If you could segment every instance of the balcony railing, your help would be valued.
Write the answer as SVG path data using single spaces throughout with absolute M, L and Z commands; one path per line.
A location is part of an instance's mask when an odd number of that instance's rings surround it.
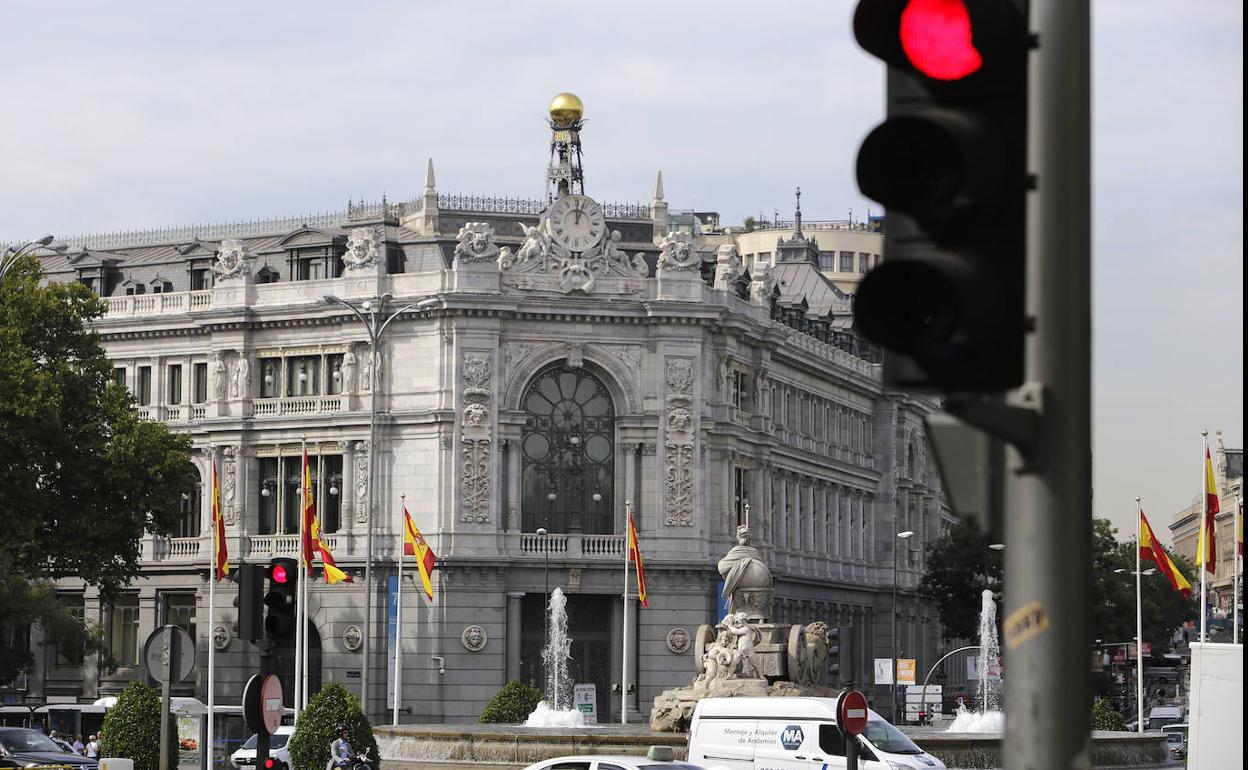
M 626 547 L 625 535 L 573 534 L 551 534 L 542 536 L 532 533 L 521 533 L 519 537 L 520 554 L 525 555 L 554 555 L 597 559 L 610 558 L 623 558 Z
M 300 537 L 296 534 L 278 534 L 273 535 L 262 535 L 252 536 L 249 541 L 248 556 L 286 557 L 297 558 L 300 552 Z M 321 534 L 322 538 L 331 551 L 336 551 L 337 545 L 337 536 Z
M 135 411 L 140 420 L 174 422 L 198 421 L 206 418 L 207 408 L 203 405 L 149 405 L 136 407 Z
M 183 312 L 206 309 L 212 307 L 212 290 L 199 290 L 187 292 L 173 292 L 105 298 L 107 317 L 140 316 Z
M 253 414 L 257 417 L 264 417 L 290 415 L 306 415 L 335 413 L 343 411 L 345 407 L 345 399 L 340 394 L 330 396 L 305 396 L 259 399 L 253 401 Z

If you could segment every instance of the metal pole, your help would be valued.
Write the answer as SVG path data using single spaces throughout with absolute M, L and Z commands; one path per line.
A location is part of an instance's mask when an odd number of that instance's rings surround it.
M 401 697 L 402 675 L 402 650 L 403 614 L 403 562 L 404 540 L 401 536 L 398 541 L 397 558 L 397 579 L 395 659 L 394 674 L 394 689 L 392 707 L 392 725 L 398 726 Z M 405 495 L 401 495 L 401 508 L 405 512 Z M 417 559 L 420 554 L 414 554 Z
M 1239 602 L 1239 589 L 1240 573 L 1242 556 L 1240 552 L 1242 534 L 1240 530 L 1242 505 L 1241 488 L 1236 485 L 1236 506 L 1233 521 L 1233 529 L 1237 536 L 1236 550 L 1233 556 L 1234 571 L 1233 576 L 1233 593 L 1232 614 L 1233 644 L 1239 644 L 1239 612 L 1238 608 Z
M 211 632 L 215 623 L 215 585 L 217 581 L 218 547 L 218 536 L 216 511 L 218 488 L 216 453 L 215 448 L 211 450 L 212 464 L 212 487 L 210 507 L 212 522 L 210 530 L 212 545 L 210 549 L 211 558 L 208 575 L 208 624 L 207 703 L 207 722 L 204 770 L 213 770 L 215 733 L 214 729 L 215 703 L 215 653 L 216 645 Z
M 304 633 L 306 626 L 304 619 L 305 606 L 304 599 L 305 586 L 311 575 L 312 565 L 307 557 L 305 545 L 308 534 L 305 530 L 305 522 L 309 490 L 308 479 L 307 440 L 305 434 L 301 438 L 301 450 L 299 483 L 300 487 L 298 522 L 298 530 L 299 568 L 296 572 L 297 577 L 296 590 L 295 647 L 293 679 L 293 705 L 295 720 L 298 720 L 303 700 Z
M 899 540 L 897 513 L 894 511 L 895 537 L 893 543 L 892 610 L 892 642 L 891 683 L 891 721 L 896 724 L 897 718 L 897 687 L 896 678 L 898 651 L 897 594 L 898 562 L 897 554 Z
M 1036 180 L 1027 202 L 1027 304 L 1035 325 L 1027 346 L 1028 385 L 1010 397 L 1037 412 L 1036 431 L 1025 455 L 1009 449 L 1005 522 L 1006 542 L 1025 545 L 1007 549 L 1004 636 L 1010 679 L 1006 694 L 1005 770 L 1053 770 L 1089 765 L 1092 681 L 1086 653 L 1090 646 L 1093 587 L 1091 564 L 1091 423 L 1090 70 L 1090 0 L 1033 0 L 1031 28 L 1036 37 L 1029 70 L 1028 167 Z
M 363 636 L 363 662 L 361 678 L 361 696 L 364 713 L 369 714 L 370 671 L 374 596 L 371 577 L 373 556 L 374 509 L 376 478 L 375 470 L 377 449 L 376 436 L 378 371 L 378 336 L 377 321 L 383 299 L 379 299 L 368 308 L 369 316 L 366 323 L 370 342 L 370 397 L 368 479 L 368 499 L 366 531 L 366 554 L 364 584 L 366 615 Z
M 1208 431 L 1202 429 L 1203 451 L 1201 458 L 1201 498 L 1202 502 L 1200 526 L 1201 530 L 1198 540 L 1199 551 L 1197 561 L 1201 579 L 1200 586 L 1200 627 L 1199 640 L 1203 643 L 1208 641 L 1206 623 L 1207 613 L 1207 576 L 1211 550 L 1209 540 L 1210 533 L 1208 525 L 1208 500 L 1207 463 L 1206 458 L 1209 452 L 1207 439 Z
M 1141 529 L 1141 498 L 1137 496 L 1137 532 L 1135 554 L 1135 569 L 1137 621 L 1136 629 L 1137 665 L 1137 732 L 1144 733 L 1144 677 L 1142 623 L 1142 580 L 1140 555 Z
M 627 724 L 628 674 L 628 663 L 629 647 L 628 643 L 629 591 L 628 583 L 632 541 L 631 518 L 631 511 L 627 511 L 628 507 L 626 503 L 626 514 L 630 517 L 626 525 L 626 539 L 624 561 L 624 573 L 622 617 L 622 652 L 621 665 L 622 669 L 621 684 L 621 712 L 620 716 L 621 724 Z

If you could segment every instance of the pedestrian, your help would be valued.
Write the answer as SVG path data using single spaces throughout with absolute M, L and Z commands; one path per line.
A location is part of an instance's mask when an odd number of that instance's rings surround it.
M 85 745 L 82 739 L 82 735 L 78 733 L 75 737 L 71 745 L 74 752 L 79 755 L 84 755 L 85 749 Z
M 97 735 L 91 734 L 86 745 L 86 755 L 88 758 L 97 759 L 99 756 L 99 743 Z

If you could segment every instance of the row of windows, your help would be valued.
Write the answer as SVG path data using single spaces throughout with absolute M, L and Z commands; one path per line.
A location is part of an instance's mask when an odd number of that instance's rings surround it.
M 177 405 L 184 403 L 183 364 L 173 364 L 166 367 L 164 404 Z M 136 367 L 133 395 L 139 406 L 146 406 L 154 404 L 153 381 L 153 367 L 149 365 Z M 190 403 L 201 404 L 208 400 L 208 365 L 205 361 L 191 364 Z M 123 386 L 127 384 L 127 367 L 114 367 L 114 381 Z
M 140 616 L 139 595 L 135 592 L 121 592 L 106 605 L 104 613 L 104 630 L 110 656 L 117 665 L 124 667 L 134 667 L 140 664 L 141 649 L 139 636 Z M 196 639 L 196 595 L 192 592 L 162 592 L 158 598 L 158 626 L 175 625 L 184 629 Z M 49 662 L 55 666 L 78 668 L 82 664 L 83 650 L 62 644 L 54 644 L 49 647 Z M 81 621 L 85 614 L 83 596 L 76 594 L 63 594 L 59 598 L 74 616 Z
M 329 354 L 260 358 L 260 398 L 270 398 L 343 393 L 346 385 L 343 369 L 345 354 Z M 184 364 L 169 364 L 165 370 L 163 404 L 179 405 L 184 403 Z M 156 402 L 153 387 L 153 367 L 149 365 L 136 366 L 133 394 L 139 406 L 148 406 Z M 190 404 L 203 404 L 208 400 L 209 386 L 208 362 L 191 363 Z M 127 367 L 114 367 L 114 380 L 123 386 L 127 384 Z
M 881 259 L 880 255 L 861 252 L 856 253 L 852 251 L 820 251 L 819 266 L 821 270 L 831 272 L 852 273 L 856 272 L 860 274 L 865 273 L 877 265 Z M 755 272 L 770 267 L 772 260 L 772 252 L 760 252 L 756 254 L 746 254 L 745 263 L 752 266 Z
M 874 450 L 868 415 L 793 387 L 777 384 L 772 402 L 772 418 L 777 426 L 802 436 L 844 447 L 870 455 Z
M 302 457 L 268 457 L 259 459 L 259 481 L 254 493 L 258 502 L 258 533 L 263 535 L 274 534 L 298 534 L 300 513 L 303 507 L 302 493 Z M 323 533 L 336 533 L 341 525 L 341 505 L 343 478 L 343 456 L 328 455 L 309 455 L 309 468 L 313 491 L 312 497 Z

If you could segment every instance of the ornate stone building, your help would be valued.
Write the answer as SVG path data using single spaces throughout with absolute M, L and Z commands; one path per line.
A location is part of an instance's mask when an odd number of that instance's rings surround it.
M 769 268 L 751 274 L 729 232 L 673 232 L 660 181 L 649 205 L 599 204 L 588 196 L 579 153 L 580 115 L 554 110 L 546 200 L 449 196 L 438 192 L 431 162 L 422 194 L 410 202 L 356 205 L 328 216 L 82 238 L 42 259 L 51 280 L 86 282 L 108 301 L 97 330 L 143 416 L 192 435 L 205 490 L 217 462 L 232 563 L 295 555 L 301 448 L 307 442 L 325 539 L 355 583 L 310 588 L 312 680 L 360 684 L 367 664 L 372 715 L 387 708 L 388 610 L 404 505 L 439 556 L 432 604 L 417 590 L 405 590 L 403 700 L 413 721 L 471 721 L 507 679 L 539 679 L 545 589 L 560 586 L 569 594 L 574 678 L 596 684 L 599 714 L 618 718 L 623 633 L 630 634 L 630 707 L 645 713 L 657 693 L 690 680 L 693 629 L 719 618 L 717 561 L 747 520 L 775 575 L 774 619 L 790 623 L 823 620 L 840 631 L 839 679 L 869 687 L 873 658 L 892 654 L 893 580 L 900 586 L 899 651 L 926 672 L 940 644 L 934 611 L 914 598 L 925 547 L 949 521 L 921 423 L 933 401 L 883 390 L 874 354 L 849 329 L 850 298 L 820 271 L 817 247 L 796 221 Z M 105 625 L 120 670 L 71 667 L 52 650 L 27 682 L 27 700 L 86 700 L 115 692 L 138 674 L 138 648 L 150 630 L 165 622 L 184 624 L 218 649 L 220 702 L 230 702 L 259 662 L 251 645 L 234 637 L 236 587 L 221 583 L 215 619 L 207 617 L 209 495 L 187 489 L 185 522 L 175 537 L 144 542 L 144 576 L 112 604 L 66 580 L 63 598 Z M 638 525 L 650 607 L 622 613 L 626 505 L 631 503 Z M 383 335 L 374 372 L 364 325 L 325 295 L 402 312 Z M 361 645 L 366 618 L 363 572 L 372 518 L 374 619 L 368 663 Z M 203 665 L 182 693 L 204 695 Z M 378 412 L 376 445 L 369 443 L 370 407 Z

